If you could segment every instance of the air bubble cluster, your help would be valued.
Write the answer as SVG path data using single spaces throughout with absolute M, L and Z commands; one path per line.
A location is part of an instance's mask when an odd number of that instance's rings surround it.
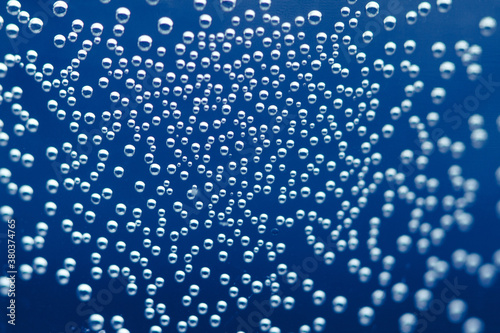
M 465 241 L 445 255 L 441 249 L 458 243 L 449 238 L 467 236 L 485 223 L 473 212 L 483 185 L 481 174 L 472 172 L 464 162 L 474 156 L 483 156 L 500 131 L 500 116 L 494 132 L 488 122 L 495 110 L 484 111 L 481 102 L 490 97 L 499 83 L 483 74 L 483 40 L 494 40 L 497 24 L 493 16 L 476 16 L 477 40 L 457 36 L 444 22 L 462 7 L 451 0 L 420 1 L 388 10 L 386 2 L 346 0 L 333 14 L 321 4 L 296 16 L 282 15 L 281 1 L 194 0 L 181 6 L 156 0 L 126 1 L 100 0 L 93 17 L 80 17 L 80 4 L 55 0 L 46 19 L 24 1 L 8 0 L 0 20 L 0 29 L 5 32 L 0 68 L 0 188 L 10 200 L 0 204 L 1 220 L 32 221 L 17 233 L 18 247 L 23 253 L 18 275 L 25 285 L 47 279 L 83 305 L 103 296 L 103 282 L 112 296 L 117 283 L 139 312 L 131 314 L 114 301 L 106 311 L 92 311 L 77 324 L 91 332 L 132 332 L 135 326 L 146 332 L 232 331 L 237 332 L 334 332 L 350 318 L 355 331 L 387 324 L 391 332 L 414 333 L 440 295 L 440 288 L 458 274 L 474 276 L 480 288 L 493 288 L 500 265 L 500 249 L 492 255 L 480 253 Z M 484 332 L 488 326 L 463 294 L 442 305 L 443 318 L 467 332 Z M 449 100 L 456 95 L 452 83 L 457 79 L 478 89 L 457 107 Z M 434 24 L 452 32 L 419 38 L 418 29 Z M 377 316 L 390 306 L 396 317 L 388 324 Z M 1 296 L 7 296 L 8 278 L 0 277 Z M 66 256 L 63 261 L 50 258 L 55 248 Z M 500 219 L 500 200 L 489 210 Z M 500 165 L 491 176 L 500 186 Z M 60 244 L 45 242 L 49 232 Z M 349 289 L 336 281 L 349 280 Z M 285 316 L 296 319 L 291 327 Z M 369 292 L 360 297 L 358 288 Z M 304 306 L 316 311 L 303 313 Z

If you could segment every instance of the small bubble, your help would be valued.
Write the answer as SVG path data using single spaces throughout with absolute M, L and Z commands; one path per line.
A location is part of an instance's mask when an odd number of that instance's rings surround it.
M 172 31 L 174 23 L 173 22 L 169 17 L 163 17 L 158 20 L 158 26 L 157 24 L 158 30 L 161 34 L 166 35 L 170 33 Z
M 64 1 L 56 1 L 53 5 L 53 13 L 58 17 L 63 17 L 66 15 L 68 8 L 68 4 Z
M 366 13 L 368 17 L 372 18 L 378 15 L 379 11 L 379 4 L 375 1 L 371 1 L 366 4 L 365 9 Z
M 316 10 L 313 10 L 309 12 L 307 18 L 308 22 L 312 25 L 317 25 L 321 22 L 322 18 L 322 14 L 320 11 Z M 297 20 L 296 23 L 297 25 Z

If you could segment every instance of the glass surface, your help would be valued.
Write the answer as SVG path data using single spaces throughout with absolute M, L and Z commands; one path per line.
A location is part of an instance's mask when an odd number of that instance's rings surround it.
M 0 271 L 1 332 L 118 332 L 219 332 L 223 333 L 392 332 L 410 333 L 435 332 L 487 333 L 500 331 L 500 285 L 497 277 L 500 266 L 500 41 L 496 23 L 500 15 L 499 1 L 303 0 L 8 0 L 0 8 Z

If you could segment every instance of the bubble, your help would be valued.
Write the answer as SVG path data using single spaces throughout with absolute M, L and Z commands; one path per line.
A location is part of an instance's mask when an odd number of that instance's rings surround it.
M 15 0 L 10 0 L 7 2 L 6 9 L 8 13 L 9 14 L 13 16 L 17 16 L 19 13 L 21 9 L 21 4 L 19 1 Z
M 32 187 L 28 185 L 24 185 L 19 188 L 19 194 L 20 198 L 24 201 L 31 201 L 34 192 Z
M 26 264 L 23 264 L 19 266 L 19 274 L 21 279 L 25 281 L 27 281 L 31 280 L 33 271 L 33 268 L 30 266 Z
M 4 205 L 0 207 L 0 215 L 2 216 L 2 220 L 5 222 L 11 220 L 14 213 L 14 211 L 12 208 L 12 207 Z
M 141 35 L 138 39 L 137 45 L 140 50 L 144 52 L 145 52 L 149 51 L 152 46 L 153 41 L 151 37 L 147 35 Z
M 56 273 L 56 278 L 57 280 L 60 285 L 67 285 L 69 282 L 70 276 L 70 272 L 65 269 L 59 269 Z
M 448 80 L 449 79 L 454 75 L 455 71 L 455 64 L 451 62 L 447 61 L 449 62 L 444 62 L 441 64 L 439 69 L 441 73 L 441 77 Z
M 199 19 L 199 23 L 201 28 L 203 29 L 207 29 L 211 26 L 212 22 L 212 18 L 210 15 L 206 14 L 202 14 Z
M 77 19 L 72 22 L 72 29 L 75 33 L 79 33 L 83 30 L 84 24 L 85 23 L 81 20 Z
M 163 17 L 158 20 L 158 24 L 157 27 L 159 32 L 164 35 L 170 34 L 173 28 L 174 23 L 173 22 L 169 17 Z
M 66 15 L 68 8 L 68 4 L 64 1 L 56 1 L 53 5 L 53 13 L 58 17 L 63 17 Z
M 306 148 L 300 148 L 298 151 L 298 155 L 300 159 L 305 159 L 307 158 L 309 154 L 309 150 Z
M 447 13 L 451 8 L 452 4 L 452 0 L 437 0 L 437 8 L 440 13 Z
M 432 102 L 436 105 L 442 104 L 443 103 L 446 96 L 446 90 L 443 88 L 439 87 L 432 89 L 431 94 Z
M 82 87 L 82 96 L 87 99 L 92 97 L 93 92 L 93 88 L 92 87 L 87 85 L 87 86 Z
M 131 14 L 130 10 L 128 8 L 124 7 L 119 7 L 121 8 L 116 9 L 115 16 L 116 20 L 121 24 L 125 24 L 129 21 Z
M 57 205 L 53 202 L 46 202 L 44 206 L 45 212 L 47 215 L 48 216 L 54 216 L 56 213 L 57 209 Z
M 60 34 L 59 34 L 55 36 L 53 42 L 55 47 L 56 45 L 56 48 L 63 48 L 65 45 L 66 41 L 66 37 Z
M 272 1 L 270 0 L 259 0 L 259 7 L 262 11 L 266 11 L 270 9 Z
M 16 24 L 10 23 L 5 27 L 5 31 L 7 35 L 8 38 L 13 39 L 17 38 L 19 33 L 19 28 Z
M 406 20 L 407 24 L 412 25 L 416 23 L 417 21 L 418 16 L 417 12 L 413 11 L 409 11 L 406 15 Z
M 124 147 L 124 152 L 127 157 L 132 157 L 135 153 L 135 147 L 136 146 L 129 144 Z
M 408 313 L 404 313 L 399 319 L 399 331 L 402 333 L 410 333 L 414 332 L 418 322 L 417 318 L 414 314 Z
M 414 296 L 415 306 L 419 311 L 427 311 L 429 307 L 430 303 L 433 298 L 433 296 L 432 292 L 427 289 L 421 289 L 416 292 Z
M 365 326 L 370 326 L 372 323 L 374 319 L 375 315 L 373 308 L 369 307 L 365 306 L 367 307 L 362 307 L 358 312 L 358 318 L 360 325 Z
M 235 0 L 219 0 L 220 8 L 225 12 L 229 12 L 233 10 L 236 6 L 237 1 Z
M 88 323 L 92 331 L 97 332 L 101 330 L 104 326 L 104 318 L 102 315 L 98 314 L 94 314 L 90 315 Z
M 385 30 L 388 31 L 393 31 L 396 26 L 396 22 L 397 22 L 395 17 L 393 16 L 387 16 L 384 20 L 383 22 Z
M 497 273 L 496 267 L 492 264 L 484 264 L 478 269 L 478 273 L 479 283 L 482 287 L 487 288 L 488 288 L 492 287 L 495 282 Z
M 313 298 L 313 304 L 317 306 L 319 306 L 323 304 L 325 302 L 326 298 L 326 294 L 324 291 L 318 290 L 314 292 L 312 296 Z
M 8 68 L 4 63 L 0 63 L 0 78 L 4 78 L 7 74 L 8 70 Z
M 347 299 L 343 296 L 338 296 L 334 298 L 332 302 L 334 312 L 338 313 L 342 313 L 346 310 L 347 306 Z
M 425 17 L 430 13 L 431 9 L 431 5 L 429 2 L 423 1 L 418 6 L 418 12 L 421 16 Z
M 395 302 L 399 303 L 403 302 L 406 298 L 408 294 L 408 288 L 406 284 L 402 283 L 396 283 L 392 288 L 391 290 L 392 294 L 392 298 Z
M 243 255 L 243 260 L 244 258 L 245 263 L 249 263 L 253 261 L 254 257 L 254 253 L 250 251 L 245 251 Z
M 385 46 L 385 51 L 388 56 L 392 55 L 396 52 L 396 48 L 397 48 L 395 43 L 393 42 L 388 42 Z
M 480 32 L 484 37 L 488 37 L 492 36 L 495 32 L 496 30 L 497 24 L 496 20 L 492 17 L 488 16 L 481 19 L 479 23 Z
M 453 299 L 447 306 L 447 316 L 449 321 L 456 324 L 462 322 L 465 318 L 467 311 L 468 307 L 467 305 L 463 300 L 459 299 Z
M 371 1 L 367 3 L 365 7 L 366 15 L 371 18 L 372 18 L 378 15 L 379 11 L 379 4 L 375 1 Z
M 322 17 L 322 13 L 320 11 L 316 10 L 313 10 L 309 12 L 307 18 L 308 22 L 312 25 L 318 25 L 321 21 Z M 296 23 L 297 25 L 297 21 L 296 19 Z
M 463 333 L 483 333 L 484 331 L 484 326 L 485 326 L 482 320 L 476 317 L 471 317 L 465 321 L 462 327 L 462 329 Z
M 472 275 L 476 273 L 483 260 L 481 256 L 477 253 L 468 254 L 465 260 L 465 268 L 467 273 Z
M 203 11 L 205 9 L 207 2 L 207 0 L 193 0 L 193 5 L 195 9 L 195 10 L 199 11 Z
M 124 323 L 124 319 L 122 316 L 116 315 L 111 318 L 111 324 L 113 328 L 113 329 L 118 330 L 122 328 L 123 328 Z
M 46 259 L 42 257 L 35 257 L 33 261 L 33 269 L 37 274 L 41 275 L 45 274 L 47 269 L 48 263 Z
M 478 128 L 479 129 L 474 129 L 471 134 L 471 138 L 472 146 L 476 149 L 481 149 L 484 145 L 486 142 L 488 138 L 488 134 L 484 129 Z
M 210 323 L 211 327 L 218 328 L 221 322 L 221 317 L 219 315 L 215 315 L 215 314 L 210 317 Z M 224 0 L 220 0 L 222 1 Z

